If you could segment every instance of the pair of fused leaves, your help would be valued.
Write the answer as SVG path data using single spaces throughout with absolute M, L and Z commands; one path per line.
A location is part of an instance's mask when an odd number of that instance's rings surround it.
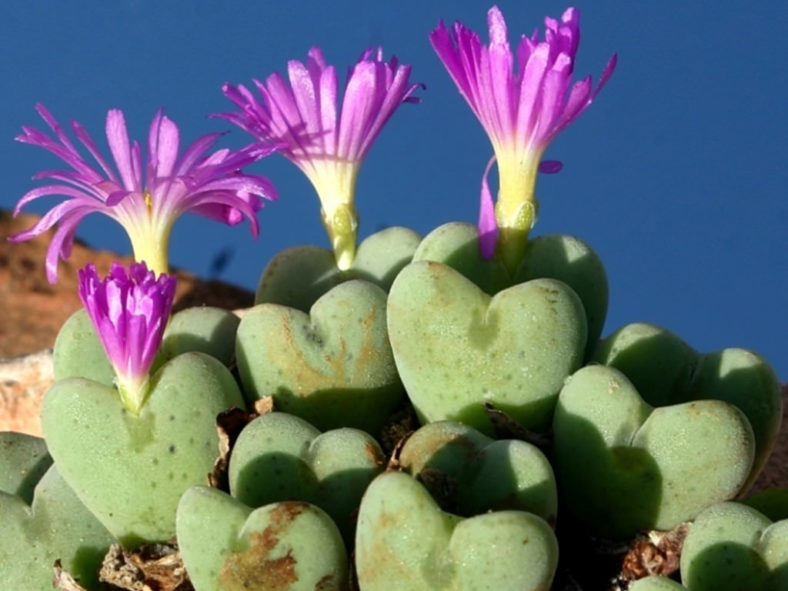
M 336 513 L 334 502 L 339 491 L 345 494 L 343 516 L 352 503 L 358 511 L 358 525 L 352 540 L 360 588 L 369 591 L 389 589 L 394 579 L 400 587 L 415 590 L 467 590 L 489 588 L 498 590 L 549 589 L 557 563 L 557 541 L 547 521 L 555 518 L 556 498 L 555 481 L 545 456 L 523 441 L 494 441 L 474 430 L 458 423 L 435 423 L 421 428 L 404 444 L 398 457 L 403 472 L 389 471 L 368 482 L 382 467 L 369 464 L 369 440 L 359 431 L 341 429 L 319 434 L 300 419 L 279 412 L 261 416 L 245 427 L 234 446 L 229 468 L 230 490 L 238 500 L 218 491 L 197 487 L 185 492 L 178 509 L 178 540 L 186 565 L 199 591 L 241 589 L 340 589 L 345 581 L 346 557 L 338 530 L 322 509 Z M 455 482 L 460 493 L 454 513 L 445 512 L 421 483 L 432 476 L 435 482 Z M 485 486 L 492 478 L 498 482 L 494 487 Z
M 279 408 L 306 418 L 323 429 L 349 424 L 375 432 L 396 404 L 400 378 L 422 422 L 447 419 L 462 421 L 489 434 L 493 430 L 481 403 L 486 399 L 528 427 L 546 430 L 563 379 L 580 365 L 601 331 L 607 307 L 607 281 L 600 260 L 586 245 L 568 236 L 543 236 L 532 241 L 515 276 L 511 277 L 498 259 L 485 260 L 479 255 L 476 228 L 458 223 L 441 226 L 419 242 L 400 228 L 391 228 L 368 238 L 359 249 L 358 268 L 343 276 L 330 264 L 330 253 L 307 247 L 285 251 L 269 263 L 256 294 L 259 304 L 246 315 L 239 328 L 238 349 L 239 367 L 245 390 L 252 396 L 274 395 Z M 363 278 L 390 292 L 388 296 L 354 280 L 324 292 L 341 279 Z M 377 265 L 373 272 L 367 268 L 368 252 L 375 252 Z
M 24 589 L 32 591 L 45 591 L 52 588 L 53 566 L 57 559 L 85 588 L 94 588 L 97 584 L 97 573 L 104 555 L 114 538 L 84 506 L 62 478 L 53 464 L 42 439 L 19 433 L 0 432 L 0 532 L 0 586 L 4 589 Z
M 669 529 L 715 503 L 734 498 L 748 487 L 760 470 L 775 440 L 782 412 L 778 380 L 769 365 L 757 355 L 743 349 L 731 349 L 700 356 L 676 336 L 653 325 L 633 324 L 620 329 L 602 343 L 594 359 L 607 365 L 590 365 L 571 375 L 561 391 L 553 423 L 555 464 L 562 495 L 575 518 L 599 535 L 626 538 L 643 529 Z

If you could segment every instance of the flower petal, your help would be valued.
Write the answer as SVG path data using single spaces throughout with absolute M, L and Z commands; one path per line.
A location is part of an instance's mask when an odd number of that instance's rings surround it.
M 166 247 L 171 229 L 177 217 L 189 210 L 234 225 L 246 217 L 250 219 L 252 233 L 256 236 L 260 230 L 255 215 L 262 206 L 262 199 L 276 199 L 276 191 L 271 182 L 261 176 L 245 175 L 241 169 L 280 148 L 279 144 L 251 145 L 239 150 L 221 149 L 205 155 L 222 133 L 209 134 L 197 139 L 178 157 L 180 141 L 178 127 L 159 110 L 154 117 L 148 134 L 146 169 L 142 169 L 143 157 L 139 142 L 130 142 L 123 113 L 116 109 L 108 111 L 106 125 L 107 139 L 119 176 L 115 174 L 86 130 L 77 121 L 71 124 L 72 132 L 100 166 L 103 176 L 84 160 L 55 119 L 43 106 L 38 105 L 39 112 L 57 137 L 58 141 L 33 128 L 25 127 L 17 140 L 42 147 L 64 160 L 73 170 L 48 170 L 39 172 L 34 178 L 55 180 L 59 183 L 36 188 L 23 195 L 15 209 L 15 216 L 27 204 L 41 197 L 58 195 L 66 198 L 29 229 L 10 238 L 14 241 L 28 240 L 60 223 L 47 254 L 47 275 L 50 281 L 55 282 L 58 258 L 68 258 L 78 221 L 88 213 L 98 211 L 121 223 L 130 237 L 136 259 L 147 260 L 154 270 L 166 271 Z
M 117 376 L 118 389 L 124 404 L 131 412 L 138 413 L 144 403 L 148 393 L 148 373 L 160 346 L 174 298 L 176 281 L 174 276 L 162 274 L 157 279 L 144 263 L 132 264 L 127 271 L 119 264 L 113 263 L 109 275 L 103 281 L 98 275 L 95 266 L 89 265 L 79 271 L 79 295 Z
M 480 252 L 485 259 L 490 260 L 494 254 L 498 236 L 498 228 L 495 216 L 494 205 L 487 178 L 492 166 L 495 161 L 494 155 L 488 163 L 483 174 L 481 186 L 480 205 L 478 225 L 478 231 Z
M 106 128 L 106 134 L 109 146 L 122 180 L 124 186 L 129 190 L 140 190 L 138 179 L 134 178 L 130 144 L 123 113 L 117 109 L 112 109 L 107 113 Z

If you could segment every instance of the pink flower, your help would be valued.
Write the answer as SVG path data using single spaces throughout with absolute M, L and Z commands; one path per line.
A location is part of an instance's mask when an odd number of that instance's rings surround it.
M 274 151 L 275 147 L 251 146 L 238 150 L 221 149 L 205 156 L 221 133 L 203 135 L 179 155 L 180 140 L 177 126 L 159 110 L 150 126 L 146 164 L 143 168 L 140 144 L 129 140 L 122 111 L 114 109 L 107 113 L 106 136 L 115 166 L 111 168 L 86 130 L 76 120 L 71 123 L 72 132 L 96 163 L 90 163 L 82 156 L 63 129 L 45 107 L 39 104 L 36 108 L 56 137 L 26 126 L 16 140 L 44 148 L 63 160 L 72 170 L 46 170 L 35 175 L 35 179 L 51 179 L 57 183 L 36 188 L 24 195 L 15 208 L 15 216 L 27 203 L 44 196 L 59 195 L 68 198 L 54 207 L 31 228 L 10 238 L 16 242 L 30 239 L 59 224 L 46 256 L 47 278 L 52 283 L 56 282 L 58 257 L 66 259 L 70 254 L 77 225 L 87 213 L 100 212 L 118 221 L 127 230 L 137 262 L 143 261 L 157 273 L 167 272 L 167 249 L 171 228 L 180 214 L 189 211 L 232 225 L 248 217 L 254 237 L 260 233 L 256 213 L 262 206 L 264 199 L 276 199 L 276 190 L 266 178 L 241 173 L 241 168 Z
M 500 179 L 498 199 L 495 207 L 486 180 L 492 161 L 483 175 L 479 230 L 481 251 L 486 258 L 492 257 L 499 236 L 504 260 L 511 269 L 520 263 L 528 233 L 534 223 L 537 206 L 534 193 L 537 171 L 557 172 L 562 164 L 554 161 L 540 162 L 549 143 L 591 103 L 613 72 L 617 58 L 614 53 L 606 66 L 595 89 L 589 76 L 572 84 L 572 77 L 579 40 L 579 12 L 574 8 L 567 9 L 559 22 L 551 18 L 545 18 L 545 39 L 540 42 L 537 30 L 530 38 L 522 35 L 515 57 L 508 45 L 506 23 L 499 9 L 494 5 L 488 12 L 489 46 L 482 45 L 478 35 L 457 22 L 449 32 L 442 22 L 430 35 L 431 43 L 461 93 L 485 129 L 493 146 Z
M 349 72 L 340 112 L 337 105 L 337 78 L 334 66 L 327 65 L 321 50 L 315 46 L 309 51 L 306 64 L 292 59 L 288 64 L 289 85 L 279 73 L 271 74 L 264 83 L 253 80 L 260 95 L 259 101 L 245 86 L 224 84 L 223 92 L 241 111 L 217 115 L 244 129 L 265 145 L 276 144 L 285 145 L 279 151 L 301 169 L 315 187 L 322 206 L 322 218 L 331 240 L 339 268 L 347 269 L 355 256 L 357 228 L 357 215 L 354 204 L 355 183 L 362 161 L 384 125 L 402 102 L 418 102 L 413 92 L 424 85 L 409 82 L 411 66 L 399 65 L 394 56 L 387 62 L 383 61 L 382 49 L 365 51 Z
M 176 284 L 176 277 L 162 273 L 157 279 L 154 272 L 149 270 L 144 263 L 131 264 L 128 271 L 118 263 L 113 263 L 108 277 L 101 280 L 94 265 L 90 264 L 79 271 L 79 295 L 100 339 L 108 358 L 116 373 L 116 384 L 125 407 L 134 414 L 138 414 L 149 394 L 149 371 L 161 344 L 174 299 Z

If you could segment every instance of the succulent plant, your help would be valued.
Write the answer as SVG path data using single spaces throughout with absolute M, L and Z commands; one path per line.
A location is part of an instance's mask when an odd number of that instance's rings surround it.
M 226 494 L 211 488 L 196 486 L 185 491 L 177 508 L 177 529 L 179 548 L 194 587 L 199 591 L 283 590 L 298 591 L 344 591 L 347 587 L 347 558 L 344 545 L 336 525 L 321 509 L 304 502 L 285 502 L 270 504 L 254 510 Z
M 508 509 L 525 511 L 538 515 L 553 525 L 556 521 L 557 495 L 555 479 L 550 463 L 543 453 L 532 444 L 519 440 L 494 440 L 461 423 L 439 421 L 426 424 L 409 436 L 399 453 L 398 460 L 402 469 L 420 481 L 441 503 L 442 507 L 451 506 L 450 512 L 467 517 L 488 512 Z
M 575 372 L 566 382 L 559 396 L 553 423 L 555 468 L 562 498 L 570 512 L 596 534 L 616 538 L 627 538 L 644 529 L 669 529 L 692 518 L 709 505 L 736 497 L 750 474 L 755 447 L 752 430 L 744 414 L 734 406 L 717 400 L 704 400 L 654 408 L 645 402 L 630 381 L 619 371 L 609 367 L 590 365 Z
M 320 507 L 332 518 L 351 548 L 355 525 L 355 516 L 362 494 L 371 480 L 382 471 L 385 457 L 378 443 L 368 434 L 357 429 L 343 428 L 321 432 L 301 418 L 279 412 L 274 412 L 257 417 L 243 429 L 233 447 L 228 470 L 230 493 L 247 506 L 256 507 L 282 501 L 305 501 Z
M 218 438 L 215 421 L 217 414 L 231 407 L 244 407 L 241 394 L 229 371 L 216 359 L 200 353 L 184 353 L 166 364 L 153 376 L 151 397 L 138 416 L 134 416 L 123 407 L 114 391 L 105 385 L 82 378 L 69 378 L 57 381 L 46 395 L 42 411 L 42 424 L 48 448 L 63 477 L 84 503 L 123 544 L 132 547 L 144 542 L 166 541 L 175 534 L 175 509 L 181 494 L 189 487 L 203 482 L 213 466 L 218 452 Z
M 373 233 L 360 243 L 351 266 L 345 270 L 340 270 L 336 265 L 332 251 L 314 246 L 299 246 L 286 249 L 275 255 L 267 264 L 259 281 L 255 297 L 255 304 L 266 303 L 279 304 L 307 312 L 318 299 L 333 287 L 351 279 L 361 279 L 371 282 L 387 292 L 397 274 L 405 264 L 409 263 L 421 239 L 417 233 L 407 228 L 396 226 Z
M 206 135 L 180 155 L 178 128 L 160 112 L 151 124 L 145 164 L 140 146 L 129 141 L 122 112 L 110 110 L 106 127 L 114 168 L 77 122 L 71 129 L 99 166 L 89 163 L 47 109 L 37 108 L 55 136 L 27 127 L 18 139 L 51 150 L 73 170 L 40 173 L 61 183 L 32 189 L 16 209 L 41 196 L 61 193 L 68 199 L 12 241 L 27 240 L 60 222 L 46 257 L 51 281 L 83 215 L 97 210 L 119 221 L 131 237 L 137 263 L 113 266 L 105 278 L 90 264 L 79 272 L 79 294 L 85 307 L 66 321 L 54 345 L 54 384 L 45 396 L 41 419 L 46 440 L 0 433 L 0 588 L 48 589 L 56 560 L 88 591 L 98 589 L 97 567 L 106 548 L 116 540 L 127 550 L 175 541 L 195 591 L 358 590 L 363 591 L 540 591 L 577 586 L 578 567 L 606 568 L 605 549 L 651 538 L 677 525 L 686 534 L 676 579 L 649 576 L 631 584 L 633 591 L 788 590 L 788 496 L 785 489 L 761 492 L 739 503 L 768 457 L 779 429 L 782 408 L 777 376 L 763 358 L 742 348 L 701 355 L 674 334 L 647 323 L 629 324 L 599 342 L 609 302 L 606 272 L 597 254 L 580 239 L 561 234 L 530 237 L 537 210 L 535 185 L 538 173 L 558 172 L 561 164 L 541 159 L 549 143 L 593 101 L 616 67 L 612 56 L 594 88 L 590 78 L 571 82 L 579 37 L 578 11 L 570 7 L 559 20 L 546 18 L 545 38 L 523 36 L 515 53 L 509 48 L 504 17 L 496 6 L 488 12 L 489 46 L 461 23 L 432 30 L 431 44 L 491 140 L 493 154 L 481 182 L 479 223 L 446 223 L 424 236 L 398 225 L 376 232 L 357 245 L 356 176 L 371 144 L 399 104 L 417 101 L 409 67 L 370 48 L 352 65 L 340 104 L 335 70 L 316 47 L 288 66 L 289 84 L 278 73 L 255 85 L 260 98 L 241 85 L 222 88 L 239 110 L 218 115 L 254 136 L 249 147 L 206 154 L 221 134 Z M 293 247 L 274 256 L 262 272 L 254 306 L 239 317 L 229 311 L 204 306 L 172 314 L 176 277 L 167 274 L 167 243 L 172 222 L 186 210 L 234 225 L 246 217 L 257 234 L 257 210 L 277 194 L 271 182 L 240 169 L 277 150 L 305 172 L 318 194 L 331 248 Z M 498 167 L 499 191 L 494 200 L 487 179 L 492 166 Z
M 696 518 L 684 542 L 681 557 L 681 585 L 664 577 L 649 577 L 635 583 L 630 589 L 634 591 L 667 591 L 683 589 L 690 591 L 731 591 L 741 589 L 752 591 L 782 591 L 788 588 L 788 519 L 773 522 L 755 509 L 736 502 L 727 502 L 709 506 Z
M 397 407 L 404 395 L 389 344 L 386 327 L 386 294 L 380 287 L 362 280 L 351 280 L 335 287 L 319 298 L 308 314 L 295 309 L 275 304 L 258 304 L 246 313 L 239 326 L 237 336 L 237 357 L 239 372 L 245 393 L 252 400 L 272 395 L 278 409 L 302 417 L 322 430 L 348 426 L 377 433 L 393 409 Z
M 529 429 L 548 429 L 559 390 L 564 379 L 581 366 L 586 340 L 586 321 L 580 299 L 565 283 L 550 279 L 536 279 L 503 290 L 491 298 L 458 272 L 442 263 L 419 261 L 406 266 L 396 278 L 389 294 L 388 307 L 389 336 L 400 377 L 422 422 L 445 420 L 459 421 L 490 435 L 493 429 L 482 403 L 489 402 Z
M 182 310 L 173 314 L 164 332 L 161 346 L 152 366 L 153 372 L 165 363 L 183 353 L 198 352 L 212 356 L 227 367 L 233 366 L 235 361 L 235 339 L 240 319 L 231 311 L 209 306 L 201 306 Z
M 4 589 L 52 589 L 53 565 L 56 559 L 81 584 L 90 590 L 98 584 L 98 569 L 107 550 L 114 538 L 85 507 L 61 477 L 48 454 L 43 439 L 17 433 L 0 433 L 0 532 L 0 579 Z
M 409 475 L 397 472 L 388 472 L 377 477 L 368 488 L 361 502 L 355 542 L 356 568 L 360 588 L 365 591 L 388 591 L 395 580 L 398 587 L 415 591 L 467 591 L 483 589 L 545 591 L 550 588 L 558 561 L 558 545 L 552 530 L 542 518 L 523 511 L 496 511 L 469 518 L 463 518 L 442 511 L 424 487 Z
M 743 349 L 731 348 L 708 354 L 698 354 L 675 334 L 651 324 L 635 323 L 619 329 L 602 342 L 594 358 L 598 362 L 617 368 L 626 375 L 649 404 L 661 406 L 703 399 L 721 400 L 737 406 L 747 417 L 754 432 L 756 447 L 752 471 L 746 487 L 753 482 L 762 468 L 772 448 L 779 429 L 782 415 L 782 400 L 779 381 L 770 365 L 757 354 Z
M 605 269 L 598 255 L 586 244 L 577 238 L 566 235 L 546 235 L 535 237 L 527 242 L 522 260 L 512 275 L 500 258 L 484 259 L 478 248 L 479 236 L 476 227 L 466 223 L 450 222 L 437 228 L 424 237 L 413 256 L 413 261 L 429 260 L 445 264 L 455 269 L 476 284 L 481 290 L 492 295 L 504 289 L 533 279 L 548 278 L 564 282 L 578 295 L 582 303 L 587 322 L 587 334 L 586 357 L 594 350 L 603 328 L 607 312 L 608 298 L 608 287 Z
M 750 589 L 754 591 L 780 590 L 788 589 L 788 519 L 773 523 L 766 516 L 751 508 L 738 503 L 721 503 L 709 507 L 699 514 L 685 540 L 681 557 L 681 575 L 683 584 L 692 591 L 724 591 L 736 589 Z

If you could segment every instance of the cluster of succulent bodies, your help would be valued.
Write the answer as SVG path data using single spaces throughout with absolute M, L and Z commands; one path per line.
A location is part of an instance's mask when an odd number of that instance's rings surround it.
M 361 161 L 398 104 L 416 101 L 408 67 L 368 50 L 350 71 L 341 109 L 337 109 L 336 74 L 317 48 L 288 66 L 289 83 L 276 73 L 257 85 L 259 98 L 243 86 L 223 88 L 239 111 L 219 115 L 251 133 L 255 141 L 243 150 L 207 152 L 219 136 L 203 136 L 180 154 L 178 128 L 160 113 L 153 119 L 144 163 L 141 147 L 128 139 L 122 113 L 110 110 L 106 128 L 114 169 L 78 123 L 71 130 L 99 167 L 87 162 L 52 115 L 38 107 L 56 138 L 27 127 L 19 140 L 47 148 L 73 169 L 40 174 L 59 183 L 33 189 L 18 206 L 47 194 L 69 197 L 16 240 L 28 239 L 59 223 L 46 261 L 53 282 L 59 257 L 67 257 L 78 221 L 97 210 L 118 220 L 129 233 L 138 263 L 126 269 L 116 264 L 105 279 L 91 265 L 79 273 L 84 308 L 66 322 L 54 344 L 55 378 L 41 411 L 45 440 L 3 433 L 0 577 L 7 589 L 50 589 L 54 560 L 86 589 L 99 588 L 97 569 L 108 546 L 117 541 L 126 548 L 174 540 L 196 591 L 344 589 L 466 591 L 566 588 L 583 579 L 564 550 L 580 539 L 626 542 L 642 532 L 672 529 L 692 520 L 680 561 L 680 580 L 654 576 L 637 581 L 631 589 L 788 589 L 788 514 L 785 490 L 740 504 L 771 451 L 781 417 L 780 385 L 771 367 L 756 354 L 737 348 L 701 355 L 672 333 L 650 324 L 629 324 L 601 340 L 608 298 L 604 266 L 588 244 L 568 235 L 529 237 L 536 210 L 534 187 L 537 171 L 556 172 L 561 165 L 541 159 L 552 138 L 587 107 L 615 68 L 613 56 L 594 89 L 589 78 L 570 84 L 579 35 L 577 10 L 571 9 L 510 51 L 503 17 L 496 7 L 489 11 L 490 45 L 460 24 L 433 30 L 430 41 L 490 137 L 501 182 L 496 204 L 484 177 L 478 226 L 453 221 L 422 237 L 403 227 L 389 227 L 358 242 L 353 188 Z M 255 306 L 240 315 L 214 308 L 194 308 L 170 315 L 175 279 L 167 274 L 166 248 L 174 218 L 188 210 L 232 224 L 248 219 L 255 234 L 262 200 L 277 197 L 271 182 L 240 169 L 275 151 L 299 165 L 317 189 L 332 250 L 308 246 L 284 250 L 268 263 L 259 282 Z M 220 451 L 217 417 L 232 408 L 252 410 L 262 400 L 275 408 L 249 419 L 224 455 L 226 482 L 208 481 Z

